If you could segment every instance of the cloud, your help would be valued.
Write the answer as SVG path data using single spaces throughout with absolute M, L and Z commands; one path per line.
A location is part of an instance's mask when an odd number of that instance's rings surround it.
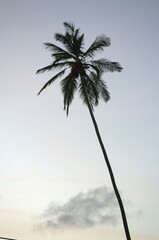
M 41 229 L 48 229 L 52 230 L 65 229 L 76 228 L 83 229 L 101 225 L 105 224 L 114 225 L 117 223 L 118 213 L 117 215 L 118 209 L 118 205 L 114 193 L 104 186 L 98 188 L 92 189 L 86 192 L 82 192 L 73 197 L 63 204 L 62 205 L 51 202 L 48 207 L 42 215 L 42 219 L 40 223 L 36 226 Z

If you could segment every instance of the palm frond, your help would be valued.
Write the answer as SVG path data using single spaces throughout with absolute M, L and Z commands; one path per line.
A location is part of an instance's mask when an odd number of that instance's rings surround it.
M 75 63 L 71 61 L 58 62 L 58 64 L 56 60 L 55 59 L 54 69 L 61 69 L 65 67 L 66 68 L 68 68 L 72 66 L 72 63 Z
M 84 34 L 80 35 L 80 29 L 75 29 L 74 25 L 71 23 L 65 22 L 64 24 L 66 32 L 65 31 L 65 35 L 60 33 L 56 33 L 55 35 L 55 39 L 63 44 L 69 52 L 76 56 L 80 54 L 81 53 L 81 49 L 83 45 L 83 42 Z
M 62 62 L 74 59 L 73 57 L 69 56 L 65 53 L 55 53 L 51 54 L 52 58 L 53 56 L 55 60 L 55 63 L 60 63 L 62 60 Z
M 102 73 L 100 68 L 94 64 L 86 63 L 83 64 L 83 65 L 87 71 L 88 70 L 91 74 L 93 69 L 94 72 L 95 70 L 95 72 L 98 78 L 99 77 L 100 77 Z
M 54 44 L 47 42 L 45 43 L 44 44 L 48 50 L 49 49 L 53 51 L 52 57 L 53 56 L 55 56 L 57 54 L 61 54 L 61 55 L 66 57 L 64 58 L 71 59 L 69 58 L 74 58 L 75 56 L 69 52 L 65 50 L 62 48 L 61 48 L 58 46 Z
M 66 69 L 63 70 L 50 79 L 47 83 L 46 81 L 46 85 L 45 83 L 44 85 L 40 91 L 39 91 L 38 95 L 47 87 L 53 83 L 56 79 L 60 77 L 65 73 Z
M 73 40 L 74 54 L 77 56 L 75 57 L 83 56 L 83 52 L 84 40 L 84 34 L 82 34 L 82 35 L 77 38 L 77 37 Z
M 55 64 L 50 64 L 52 65 L 49 65 L 40 69 L 37 70 L 36 74 L 46 72 L 44 71 L 49 71 L 53 69 L 54 65 Z
M 101 75 L 99 78 L 96 73 L 93 72 L 88 75 L 85 74 L 84 80 L 82 80 L 80 85 L 79 88 L 80 96 L 85 104 L 87 104 L 87 101 L 89 101 L 89 103 L 93 111 L 94 106 L 97 106 L 99 103 L 99 98 L 101 97 L 104 101 L 105 102 L 109 101 L 110 97 L 110 94 L 105 83 L 104 82 L 101 78 Z
M 90 106 L 92 109 L 93 111 L 93 106 L 96 105 L 98 105 L 99 94 L 98 93 L 95 82 L 93 78 L 93 74 L 92 76 L 90 75 L 84 74 L 86 75 L 80 77 L 82 78 L 80 85 L 79 86 L 79 90 L 80 96 L 85 104 L 87 105 L 89 103 L 86 101 L 89 101 Z
M 79 56 L 82 51 L 84 43 L 84 34 L 80 35 L 79 33 L 79 29 L 78 29 L 76 30 L 75 31 L 75 32 L 73 36 L 67 33 L 65 35 L 58 33 L 59 34 L 55 34 L 55 38 L 56 40 L 61 42 L 65 47 L 69 53 L 70 53 L 74 56 Z
M 112 64 L 112 66 L 113 71 L 111 72 L 118 71 L 116 72 L 121 72 L 123 68 L 121 66 L 119 62 L 109 62 L 111 63 L 110 66 Z M 111 67 L 110 67 L 110 68 L 111 68 Z
M 68 75 L 63 79 L 62 79 L 61 83 L 61 87 L 64 98 L 64 110 L 66 110 L 66 114 L 68 115 L 69 111 L 69 107 L 72 102 L 72 101 L 74 98 L 74 94 L 77 89 L 77 84 L 78 84 L 77 80 L 72 74 L 71 72 L 69 75 Z
M 109 38 L 104 35 L 100 35 L 100 37 L 99 35 L 87 50 L 84 54 L 85 57 L 90 57 L 92 58 L 95 54 L 95 53 L 103 50 L 104 48 L 105 47 L 110 46 L 110 38 Z
M 74 33 L 75 27 L 73 23 L 71 22 L 64 22 L 63 24 L 65 28 L 66 32 L 70 33 L 72 35 Z
M 98 100 L 101 96 L 102 98 L 106 103 L 110 98 L 110 95 L 107 89 L 107 86 L 104 81 L 103 81 L 101 77 L 103 75 L 99 74 L 101 75 L 99 76 L 94 73 L 91 73 L 89 76 L 89 80 L 92 84 L 92 85 L 95 89 L 94 94 L 95 92 L 95 96 L 97 99 L 97 103 L 93 104 L 96 105 L 98 105 Z
M 75 42 L 79 37 L 80 29 L 76 29 L 74 32 L 73 39 Z
M 57 63 L 55 60 L 52 64 L 42 68 L 38 70 L 37 70 L 36 74 L 43 73 L 43 72 L 57 69 L 61 69 L 61 68 L 65 67 L 69 68 L 67 67 L 71 67 L 71 63 L 73 63 L 68 61 Z
M 111 62 L 111 61 L 104 58 L 102 58 L 100 59 L 91 61 L 91 64 L 95 66 L 101 70 L 103 72 L 112 72 L 116 71 L 121 72 L 122 68 L 120 64 L 117 62 Z
M 109 101 L 110 99 L 110 94 L 108 90 L 107 91 L 107 86 L 106 85 L 102 79 L 101 78 L 99 82 L 98 80 L 98 85 L 97 85 L 99 93 L 99 94 L 102 98 L 104 101 L 105 102 Z
M 66 35 L 60 33 L 56 33 L 55 36 L 55 40 L 60 42 L 65 45 L 66 44 L 68 44 L 68 38 L 66 38 Z
M 89 102 L 92 102 L 90 103 L 94 106 L 97 106 L 99 102 L 99 94 L 98 89 L 96 83 L 96 78 L 94 78 L 94 74 L 95 76 L 94 72 L 93 74 L 91 73 L 88 78 L 87 87 L 87 94 Z
M 82 34 L 78 39 L 78 44 L 80 47 L 82 51 L 84 44 L 84 34 Z
M 64 35 L 60 33 L 56 33 L 55 36 L 56 41 L 58 41 L 62 43 L 65 47 L 68 52 L 72 54 L 74 54 L 73 48 L 73 44 L 72 37 L 71 35 L 67 33 Z

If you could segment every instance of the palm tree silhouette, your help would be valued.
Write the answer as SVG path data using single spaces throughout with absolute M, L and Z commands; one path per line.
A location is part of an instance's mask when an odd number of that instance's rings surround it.
M 106 47 L 110 46 L 110 38 L 106 37 L 105 35 L 101 35 L 97 37 L 88 49 L 84 52 L 84 34 L 80 34 L 80 29 L 76 29 L 72 23 L 68 22 L 64 22 L 65 34 L 57 33 L 55 35 L 55 40 L 61 43 L 64 47 L 64 49 L 54 44 L 48 42 L 44 43 L 47 49 L 51 50 L 54 61 L 49 65 L 38 70 L 37 73 L 42 73 L 46 71 L 55 70 L 60 70 L 48 81 L 47 81 L 39 92 L 38 95 L 47 87 L 53 83 L 56 79 L 61 78 L 61 87 L 63 95 L 64 101 L 64 109 L 68 115 L 69 111 L 69 107 L 74 97 L 75 92 L 78 91 L 83 102 L 87 105 L 95 130 L 97 137 L 99 141 L 110 176 L 114 191 L 116 195 L 119 205 L 123 222 L 125 232 L 127 240 L 131 240 L 129 229 L 125 212 L 122 200 L 116 184 L 114 176 L 106 151 L 99 131 L 98 126 L 93 113 L 94 107 L 98 105 L 100 96 L 106 103 L 110 98 L 110 96 L 107 87 L 102 78 L 103 72 L 121 72 L 122 68 L 118 62 L 113 62 L 106 59 L 102 58 L 95 60 L 94 59 L 95 54 L 101 51 Z

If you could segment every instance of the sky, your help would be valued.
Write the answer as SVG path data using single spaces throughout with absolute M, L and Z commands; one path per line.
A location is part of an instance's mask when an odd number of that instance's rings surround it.
M 54 73 L 50 72 L 36 76 L 36 71 L 52 62 L 50 52 L 44 48 L 43 43 L 48 41 L 55 43 L 54 36 L 56 32 L 64 32 L 63 21 L 70 21 L 85 34 L 85 48 L 89 46 L 99 34 L 104 34 L 111 38 L 111 46 L 105 49 L 97 58 L 102 57 L 119 62 L 123 68 L 122 73 L 107 73 L 103 76 L 111 95 L 110 101 L 106 104 L 101 101 L 99 105 L 94 112 L 115 176 L 126 210 L 132 240 L 155 240 L 159 239 L 158 223 L 159 219 L 159 161 L 159 150 L 158 146 L 159 138 L 159 96 L 158 92 L 159 86 L 158 58 L 159 50 L 159 33 L 158 29 L 159 21 L 159 0 L 97 0 L 58 0 L 0 0 L 0 30 L 1 34 L 0 55 L 0 70 L 1 74 L 0 87 L 0 147 L 0 236 L 14 238 L 20 240 L 47 240 L 54 239 L 61 240 L 98 239 L 121 240 L 125 239 L 119 208 L 112 187 L 108 173 L 87 107 L 82 103 L 77 94 L 70 108 L 69 117 L 63 110 L 63 101 L 59 81 L 53 84 L 39 96 L 36 95 L 43 85 Z

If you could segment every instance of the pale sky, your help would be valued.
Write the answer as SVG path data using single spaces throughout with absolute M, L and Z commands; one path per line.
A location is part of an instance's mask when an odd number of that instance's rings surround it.
M 71 21 L 85 33 L 86 48 L 93 42 L 96 36 L 104 34 L 111 38 L 111 46 L 105 50 L 102 54 L 97 56 L 120 62 L 124 70 L 120 73 L 113 73 L 105 74 L 104 78 L 111 94 L 111 100 L 106 104 L 101 101 L 99 105 L 95 110 L 95 115 L 124 203 L 127 214 L 132 240 L 159 240 L 159 231 L 158 227 L 159 217 L 159 149 L 158 145 L 159 139 L 159 73 L 158 69 L 159 43 L 159 0 L 153 0 L 79 0 L 0 0 L 0 30 L 1 34 L 0 55 L 0 69 L 1 73 L 0 90 L 0 131 L 1 135 L 0 146 L 0 236 L 15 238 L 19 240 L 48 240 L 53 239 L 62 240 L 87 239 L 96 240 L 121 240 L 125 239 L 119 209 L 113 194 L 113 190 L 101 151 L 99 146 L 87 108 L 76 95 L 75 99 L 70 108 L 70 113 L 68 118 L 63 110 L 63 101 L 59 81 L 52 85 L 39 96 L 36 95 L 43 85 L 54 73 L 52 72 L 39 75 L 35 75 L 36 70 L 50 64 L 52 60 L 49 51 L 45 50 L 43 42 L 55 42 L 53 37 L 55 32 L 64 32 L 63 21 Z M 71 211 L 72 219 L 68 219 L 68 215 Z M 89 216 L 92 221 L 92 225 L 88 220 Z

